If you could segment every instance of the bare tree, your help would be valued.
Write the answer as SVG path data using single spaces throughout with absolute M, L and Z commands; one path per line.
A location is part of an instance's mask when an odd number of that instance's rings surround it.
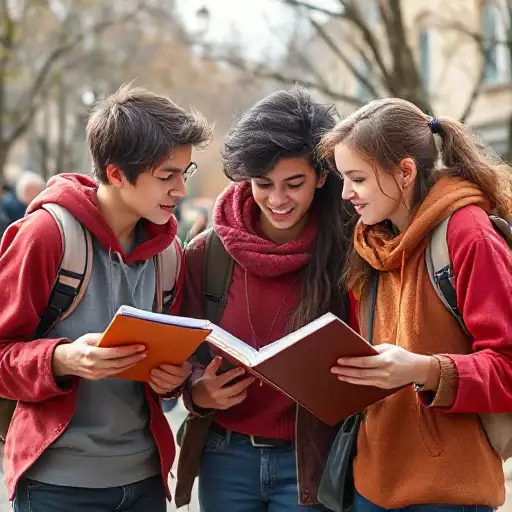
M 3 167 L 9 152 L 15 142 L 26 133 L 33 122 L 36 114 L 47 99 L 53 85 L 59 82 L 63 68 L 73 67 L 73 57 L 79 49 L 90 45 L 92 40 L 110 28 L 133 19 L 145 6 L 145 1 L 106 2 L 98 0 L 26 0 L 15 2 L 0 0 L 0 169 Z M 0 172 L 0 181 L 4 178 Z
M 295 67 L 291 67 L 280 61 L 276 67 L 263 63 L 252 64 L 242 58 L 224 54 L 217 55 L 219 59 L 256 76 L 287 84 L 300 83 L 316 90 L 333 99 L 357 106 L 369 97 L 392 96 L 405 98 L 415 103 L 426 112 L 433 113 L 432 99 L 423 79 L 418 50 L 411 40 L 411 30 L 405 21 L 403 0 L 337 0 L 337 8 L 328 9 L 319 5 L 315 0 L 274 0 L 290 7 L 294 12 L 299 13 L 309 22 L 311 36 L 291 46 L 294 56 Z M 472 79 L 471 90 L 461 111 L 460 120 L 465 121 L 470 115 L 484 83 L 486 62 L 494 46 L 504 42 L 493 40 L 483 40 L 482 32 L 464 24 L 460 5 L 450 4 L 440 13 L 431 13 L 427 22 L 428 26 L 443 31 L 456 30 L 465 35 L 468 41 L 474 41 L 482 57 L 477 60 L 479 68 Z M 312 41 L 321 41 L 324 46 L 322 51 L 339 64 L 367 92 L 364 99 L 343 87 L 338 87 L 325 77 L 315 57 L 307 50 Z M 290 62 L 290 54 L 285 59 Z M 511 0 L 507 0 L 510 9 Z

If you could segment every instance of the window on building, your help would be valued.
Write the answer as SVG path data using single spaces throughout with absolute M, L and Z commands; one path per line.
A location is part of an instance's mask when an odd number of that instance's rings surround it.
M 505 42 L 507 38 L 507 33 L 510 29 L 510 21 L 509 12 L 505 3 L 501 0 L 486 0 L 483 7 L 482 18 L 482 33 L 484 44 L 485 53 L 484 57 L 485 61 L 484 78 L 487 83 L 500 83 L 510 79 L 511 57 L 508 53 L 509 51 Z
M 486 82 L 496 82 L 498 79 L 498 45 L 496 44 L 497 30 L 499 12 L 495 5 L 489 2 L 485 2 L 483 10 L 483 35 L 485 52 L 485 78 Z
M 430 87 L 431 58 L 432 33 L 430 29 L 422 29 L 419 34 L 419 52 L 420 70 L 420 74 L 422 81 L 423 86 L 426 91 L 429 91 Z
M 374 98 L 374 95 L 370 89 L 361 80 L 357 80 L 357 84 L 356 97 L 362 104 Z M 357 64 L 356 68 L 359 73 L 368 81 L 370 81 L 371 65 L 369 61 L 366 57 L 361 57 Z

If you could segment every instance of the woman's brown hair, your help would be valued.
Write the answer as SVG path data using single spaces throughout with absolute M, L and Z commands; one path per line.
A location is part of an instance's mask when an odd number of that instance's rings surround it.
M 489 198 L 494 213 L 505 218 L 510 214 L 512 191 L 512 168 L 506 164 L 481 142 L 475 136 L 466 126 L 449 117 L 432 118 L 408 101 L 396 98 L 373 100 L 359 109 L 353 114 L 337 124 L 321 141 L 319 151 L 322 156 L 334 163 L 334 153 L 336 146 L 342 143 L 369 159 L 376 167 L 392 173 L 404 158 L 413 158 L 418 169 L 411 212 L 422 202 L 435 181 L 442 176 L 458 177 L 473 183 Z M 359 294 L 364 295 L 368 287 L 371 266 L 352 248 L 343 278 L 344 282 Z M 441 149 L 436 146 L 435 133 L 441 137 Z

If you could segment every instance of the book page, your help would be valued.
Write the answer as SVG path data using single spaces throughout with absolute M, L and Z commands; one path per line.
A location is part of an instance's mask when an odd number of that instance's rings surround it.
M 209 321 L 184 317 L 175 316 L 157 313 L 154 313 L 150 311 L 143 310 L 129 306 L 121 306 L 118 311 L 117 314 L 154 322 L 178 326 L 188 328 L 195 329 L 210 330 L 212 326 Z
M 272 357 L 298 341 L 306 337 L 333 321 L 338 320 L 334 314 L 330 313 L 326 313 L 317 319 L 307 325 L 272 343 L 260 349 L 260 351 L 256 353 L 256 360 L 255 364 L 258 364 Z
M 206 339 L 221 350 L 233 356 L 237 360 L 249 367 L 255 363 L 258 355 L 258 351 L 252 347 L 223 329 L 213 324 L 211 333 Z

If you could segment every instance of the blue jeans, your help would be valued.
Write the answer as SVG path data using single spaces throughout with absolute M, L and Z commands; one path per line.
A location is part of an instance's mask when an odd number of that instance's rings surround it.
M 150 512 L 166 512 L 166 497 L 162 477 L 158 475 L 139 482 L 121 487 L 97 489 L 57 486 L 23 478 L 17 485 L 15 498 L 13 505 L 13 512 Z
M 199 476 L 199 499 L 201 512 L 298 512 L 327 511 L 323 506 L 299 506 L 298 501 L 298 493 L 295 449 L 291 447 L 257 448 L 251 445 L 247 437 L 232 432 L 225 436 L 209 432 L 204 447 Z
M 374 504 L 356 492 L 354 500 L 354 504 L 352 512 L 424 512 L 492 512 L 493 508 L 489 506 L 475 505 L 469 505 L 465 506 L 461 505 L 435 504 L 417 505 L 413 505 L 401 508 L 393 509 L 385 509 Z

